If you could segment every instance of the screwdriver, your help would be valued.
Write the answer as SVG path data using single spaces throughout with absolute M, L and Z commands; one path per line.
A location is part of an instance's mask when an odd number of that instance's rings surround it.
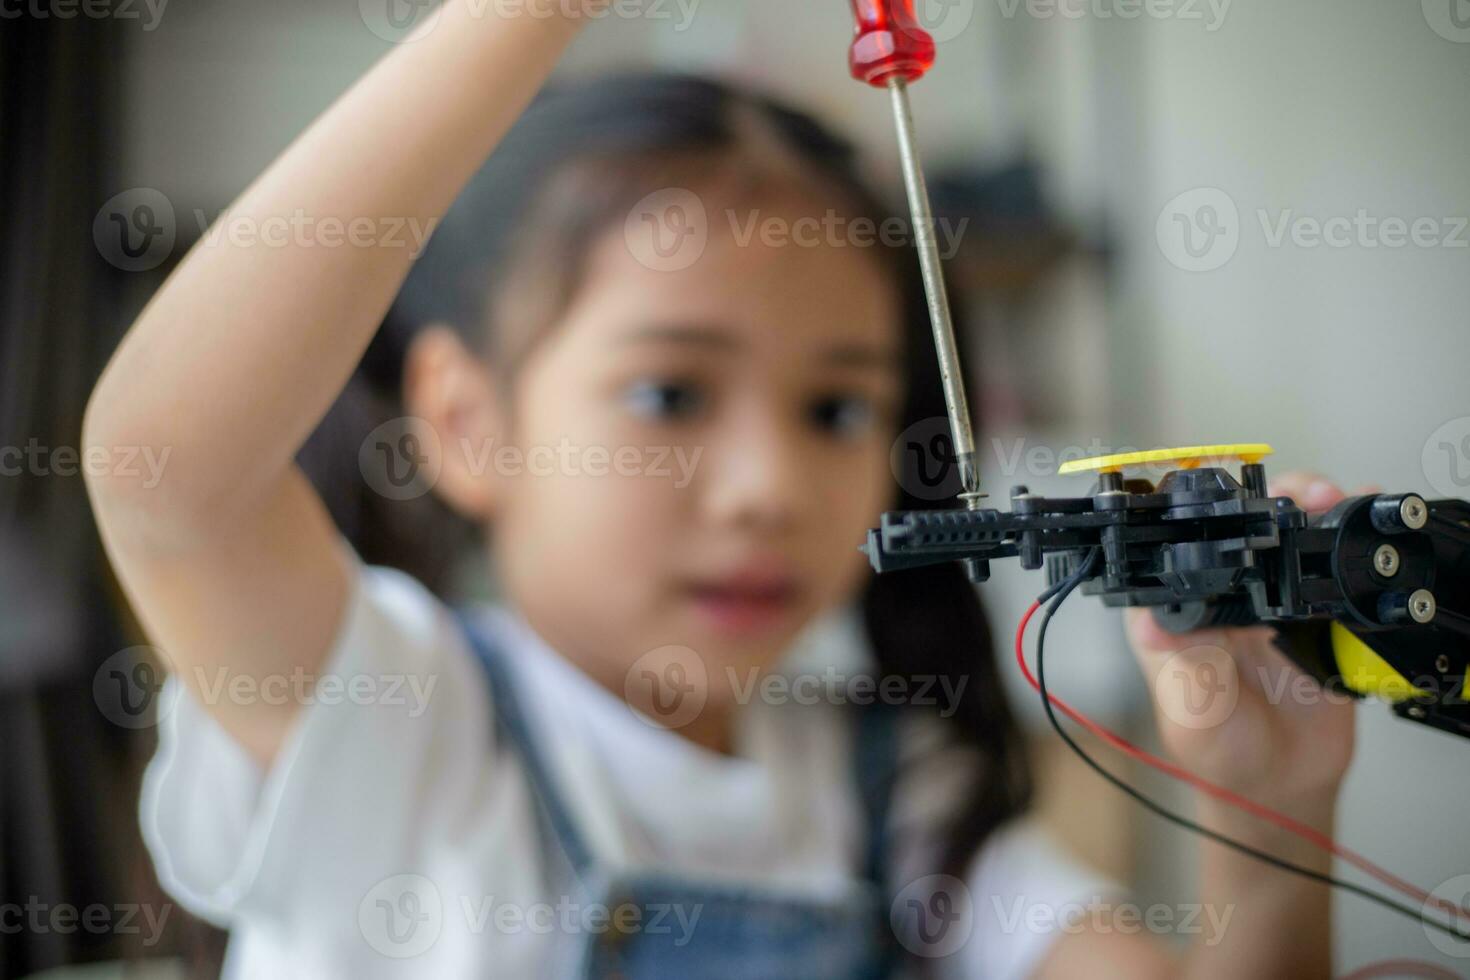
M 953 317 L 946 290 L 930 200 L 922 166 L 908 92 L 909 85 L 923 77 L 936 62 L 936 45 L 931 35 L 919 24 L 912 0 L 850 0 L 857 27 L 849 58 L 852 75 L 858 80 L 889 91 L 896 124 L 902 167 L 918 250 L 947 409 L 962 486 L 961 498 L 975 508 L 981 498 L 973 432 L 955 336 Z

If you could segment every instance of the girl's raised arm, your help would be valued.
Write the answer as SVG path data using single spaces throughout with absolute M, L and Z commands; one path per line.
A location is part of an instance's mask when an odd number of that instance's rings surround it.
M 168 454 L 161 478 L 145 481 L 117 473 L 89 477 L 89 489 L 107 550 L 145 627 L 174 669 L 232 736 L 263 764 L 271 761 L 298 705 L 232 704 L 216 697 L 220 673 L 262 681 L 320 669 L 345 606 L 349 569 L 321 501 L 294 465 L 293 457 L 342 389 L 389 307 L 414 258 L 407 236 L 368 233 L 331 248 L 305 234 L 271 239 L 205 235 L 142 313 L 106 369 L 89 402 L 83 437 L 86 447 L 148 447 Z M 584 18 L 562 1 L 501 5 L 480 0 L 448 0 L 429 30 L 390 53 L 324 114 L 245 192 L 222 220 L 264 228 L 302 219 L 353 228 L 431 227 L 530 101 Z

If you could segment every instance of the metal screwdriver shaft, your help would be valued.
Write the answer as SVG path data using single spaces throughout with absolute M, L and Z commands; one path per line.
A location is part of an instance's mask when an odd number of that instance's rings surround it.
M 948 417 L 964 495 L 971 504 L 978 500 L 979 483 L 972 424 L 938 244 L 935 223 L 917 143 L 906 79 L 896 75 L 888 80 L 896 126 L 903 172 L 940 370 Z
M 972 509 L 980 504 L 979 481 L 972 427 L 952 316 L 941 263 L 934 218 L 919 153 L 908 93 L 910 83 L 923 77 L 935 62 L 936 47 L 932 36 L 918 23 L 913 0 L 850 0 L 857 27 L 850 53 L 850 67 L 854 77 L 874 87 L 887 88 L 890 93 L 907 193 L 932 326 L 956 460 L 962 482 L 961 496 Z

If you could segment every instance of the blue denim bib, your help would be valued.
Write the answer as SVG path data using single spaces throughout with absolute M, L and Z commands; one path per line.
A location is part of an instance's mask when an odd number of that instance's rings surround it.
M 562 950 L 560 976 L 606 980 L 699 980 L 716 977 L 731 980 L 877 980 L 891 975 L 898 958 L 884 882 L 887 811 L 897 752 L 893 708 L 880 706 L 856 708 L 855 778 L 865 813 L 868 836 L 866 869 L 843 898 L 823 899 L 787 894 L 766 888 L 708 881 L 661 870 L 611 871 L 596 861 L 564 802 L 521 708 L 514 679 L 500 651 L 466 619 L 466 633 L 488 677 L 499 732 L 522 760 L 533 789 L 542 829 L 542 848 L 557 878 L 566 883 L 568 900 L 609 910 L 607 919 L 569 939 L 573 948 Z

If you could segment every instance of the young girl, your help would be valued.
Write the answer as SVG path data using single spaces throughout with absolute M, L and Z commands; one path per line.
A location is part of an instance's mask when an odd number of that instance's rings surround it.
M 1329 930 L 1326 890 L 1206 845 L 1199 899 L 1225 930 L 1192 937 L 1182 952 L 1109 916 L 1065 914 L 1114 890 L 1067 861 L 1021 822 L 1028 782 L 974 593 L 956 567 L 872 579 L 855 547 L 878 513 L 896 505 L 888 448 L 904 425 L 943 414 L 909 254 L 741 232 L 760 223 L 882 217 L 842 145 L 810 120 L 768 101 L 689 79 L 627 79 L 548 96 L 529 113 L 474 185 L 499 203 L 470 200 L 435 248 L 491 257 L 468 281 L 427 260 L 413 280 L 463 332 L 432 326 L 414 338 L 403 376 L 408 425 L 363 447 L 429 475 L 438 496 L 485 528 L 503 606 L 455 615 L 412 577 L 361 564 L 292 460 L 353 372 L 414 262 L 394 228 L 437 221 L 496 149 L 597 2 L 509 16 L 494 6 L 449 0 L 434 28 L 375 67 L 244 194 L 224 220 L 258 225 L 294 214 L 363 231 L 340 248 L 302 234 L 285 243 L 223 235 L 194 250 L 132 328 L 88 406 L 87 444 L 170 446 L 170 468 L 157 488 L 99 476 L 89 484 L 108 549 L 138 613 L 185 694 L 168 714 L 144 793 L 143 823 L 164 881 L 188 907 L 231 928 L 233 976 L 877 977 L 911 971 L 958 977 L 1327 975 Z M 1341 704 L 1269 705 L 1243 670 L 1239 706 L 1225 723 L 1200 733 L 1159 721 L 1166 743 L 1188 766 L 1330 832 L 1336 792 L 1351 751 L 1351 714 Z M 1139 618 L 1133 638 L 1150 682 L 1173 646 L 1224 645 L 1240 661 L 1288 669 L 1257 630 L 1167 639 Z M 1326 861 L 1262 826 L 1203 805 L 1203 822 L 1315 869 Z M 516 228 L 493 247 L 475 245 L 473 219 Z M 1335 490 L 1291 483 L 1306 506 L 1331 504 Z

